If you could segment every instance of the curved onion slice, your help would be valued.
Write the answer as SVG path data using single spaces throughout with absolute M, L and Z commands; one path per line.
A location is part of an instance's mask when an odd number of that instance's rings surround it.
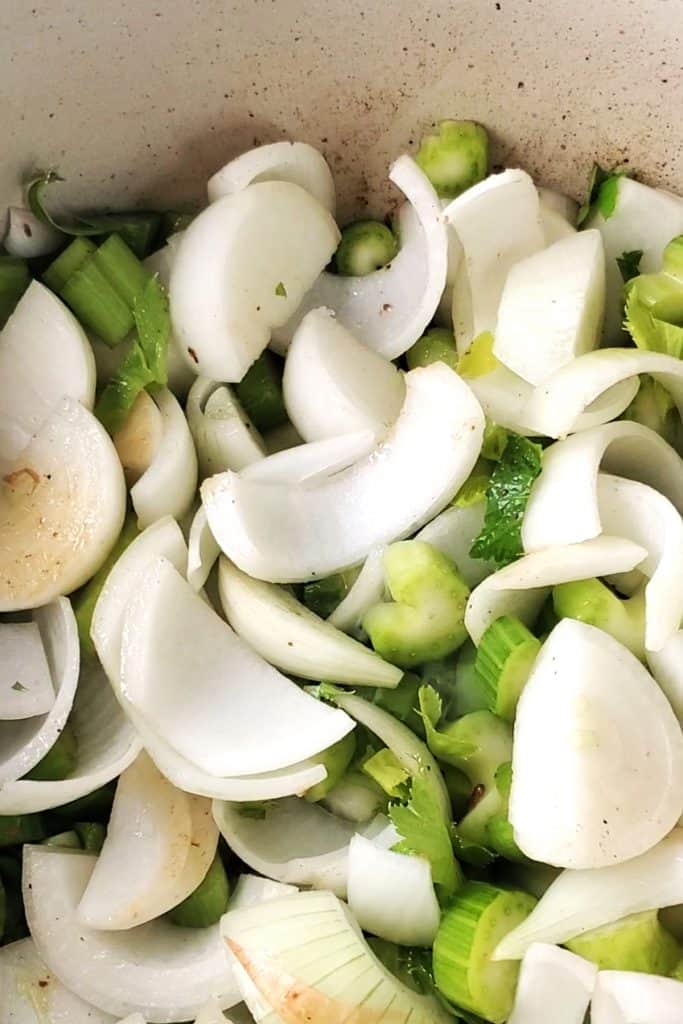
M 196 371 L 193 364 L 188 365 L 188 361 L 176 334 L 172 328 L 167 347 L 167 372 L 169 389 L 181 400 L 185 397 L 196 376 Z M 166 245 L 150 255 L 143 261 L 147 270 L 156 275 L 166 290 L 169 288 L 171 271 L 182 233 L 178 232 L 169 238 Z
M 222 197 L 242 190 L 254 182 L 269 181 L 285 181 L 298 185 L 307 191 L 334 215 L 336 203 L 334 182 L 327 162 L 319 151 L 307 143 L 284 141 L 257 147 L 235 158 L 218 171 L 209 179 L 208 186 L 209 203 Z
M 559 214 L 566 223 L 571 226 L 575 225 L 577 219 L 579 208 L 578 202 L 569 196 L 553 189 L 541 185 L 538 190 L 541 212 L 550 210 Z
M 384 556 L 385 546 L 379 546 L 371 550 L 367 556 L 358 576 L 344 598 L 328 618 L 330 624 L 361 639 L 366 635 L 362 627 L 362 622 L 368 610 L 383 599 L 385 593 Z
M 618 476 L 641 481 L 665 495 L 683 513 L 683 460 L 657 433 L 642 425 L 628 421 L 619 421 L 584 431 L 551 445 L 543 453 L 542 471 L 532 488 L 522 524 L 522 541 L 526 552 L 552 545 L 576 543 L 598 536 L 603 530 L 597 496 L 599 468 Z
M 125 614 L 121 655 L 121 689 L 127 699 L 181 755 L 207 772 L 219 776 L 257 774 L 290 766 L 328 748 L 354 728 L 348 716 L 313 699 L 260 658 L 203 602 L 168 561 L 162 558 L 145 572 Z
M 186 407 L 186 413 L 189 427 L 196 446 L 201 479 L 229 469 L 238 471 L 265 456 L 266 448 L 262 438 L 240 405 L 230 387 L 204 377 L 198 377 L 189 392 Z
M 440 911 L 432 880 L 430 863 L 423 858 L 382 849 L 359 833 L 350 840 L 348 859 L 348 902 L 350 910 L 363 930 L 400 945 L 431 947 L 439 927 Z
M 0 948 L 0 1019 L 7 1024 L 114 1024 L 115 1018 L 98 1010 L 69 991 L 61 983 L 40 958 L 31 939 L 23 939 Z
M 553 1024 L 583 1024 L 598 973 L 596 965 L 564 949 L 544 943 L 533 943 L 526 952 L 522 961 L 513 1009 L 507 1024 L 547 1024 L 550 1006 L 552 1007 Z
M 647 554 L 646 549 L 629 540 L 610 536 L 602 536 L 579 544 L 551 547 L 528 554 L 485 579 L 470 595 L 465 612 L 465 625 L 474 643 L 478 644 L 487 627 L 496 619 L 504 615 L 515 615 L 531 626 L 545 599 L 549 588 L 557 584 L 628 571 L 640 563 Z
M 472 558 L 469 553 L 473 543 L 483 526 L 486 504 L 483 500 L 470 506 L 448 508 L 428 524 L 417 534 L 415 539 L 427 542 L 449 557 L 456 565 L 468 587 L 473 588 L 495 570 L 495 566 L 485 560 Z
M 207 999 L 214 996 L 225 1009 L 240 1000 L 217 925 L 199 929 L 179 929 L 163 917 L 125 932 L 111 933 L 88 928 L 78 919 L 78 907 L 98 859 L 84 852 L 39 846 L 24 846 L 23 893 L 27 919 L 36 947 L 48 966 L 71 991 L 100 1009 L 119 1015 L 140 1012 L 150 1022 L 180 1022 L 192 1018 Z
M 164 422 L 161 411 L 155 401 L 146 390 L 142 390 L 138 395 L 123 424 L 117 432 L 111 436 L 123 468 L 127 483 L 133 486 L 149 468 L 154 460 L 162 441 L 164 430 Z
M 312 309 L 303 319 L 295 333 L 287 354 L 283 382 L 284 399 L 289 417 L 302 437 L 309 442 L 367 429 L 377 437 L 384 434 L 397 418 L 405 396 L 405 387 L 402 374 L 393 364 L 361 343 L 338 321 L 331 309 Z
M 193 220 L 179 243 L 171 271 L 170 302 L 174 329 L 197 372 L 221 381 L 238 382 L 267 345 L 273 328 L 286 323 L 338 246 L 339 231 L 330 213 L 299 185 L 281 181 L 265 181 L 216 200 Z
M 2 721 L 19 720 L 46 715 L 54 704 L 55 694 L 39 628 L 36 622 L 23 622 L 19 623 L 3 622 L 0 626 L 0 751 L 2 747 Z
M 680 584 L 683 573 L 683 520 L 670 501 L 654 489 L 638 482 L 604 474 L 598 474 L 598 500 L 601 520 L 605 531 L 629 539 L 645 548 L 648 556 L 639 567 L 649 580 L 645 588 L 645 647 L 654 651 L 660 650 L 666 642 L 679 628 L 683 614 L 683 591 Z
M 298 444 L 292 447 L 280 450 L 244 468 L 240 473 L 242 479 L 271 483 L 312 483 L 330 476 L 363 458 L 375 447 L 376 437 L 369 429 L 317 441 Z
M 356 565 L 376 546 L 407 536 L 439 513 L 468 476 L 480 451 L 484 420 L 480 406 L 465 383 L 442 362 L 406 373 L 406 398 L 398 420 L 386 438 L 369 456 L 330 478 L 309 486 L 258 483 L 227 473 L 204 482 L 201 493 L 213 534 L 227 556 L 249 575 L 274 582 L 301 581 Z
M 64 237 L 62 233 L 37 218 L 30 210 L 20 207 L 13 206 L 8 208 L 8 228 L 2 243 L 6 252 L 13 256 L 24 259 L 31 259 L 49 254 L 57 249 L 63 241 Z
M 520 697 L 515 720 L 509 817 L 517 844 L 531 859 L 561 867 L 599 868 L 632 859 L 652 848 L 672 829 L 683 812 L 683 734 L 665 696 L 638 659 L 606 632 L 573 619 L 562 619 L 544 643 Z
M 79 921 L 91 928 L 109 930 L 128 929 L 156 918 L 176 906 L 196 889 L 208 871 L 216 851 L 218 831 L 212 818 L 209 800 L 181 792 L 164 778 L 146 754 L 142 753 L 121 776 L 118 782 L 105 842 L 78 908 Z
M 89 409 L 93 406 L 96 382 L 95 360 L 87 336 L 72 313 L 57 296 L 37 281 L 32 281 L 0 333 L 0 379 L 4 382 L 0 394 L 0 448 L 3 458 L 11 459 L 17 456 L 62 398 L 69 397 Z
M 220 550 L 210 529 L 204 507 L 200 506 L 194 516 L 190 529 L 188 541 L 187 580 L 195 591 L 200 591 L 204 586 L 214 565 L 220 554 Z
M 227 1020 L 216 1000 L 209 1000 L 200 1010 L 195 1020 L 194 1024 L 231 1024 Z
M 272 1024 L 279 1020 L 322 1022 L 361 1021 L 365 1024 L 407 1024 L 446 1024 L 451 1018 L 434 998 L 420 995 L 405 986 L 385 968 L 370 949 L 348 908 L 329 892 L 305 892 L 253 908 L 229 912 L 222 920 L 222 933 L 239 967 L 236 973 L 246 1002 L 257 1021 Z
M 591 1007 L 591 1024 L 660 1024 L 679 1024 L 683 1017 L 683 984 L 677 980 L 635 972 L 601 971 L 597 976 Z
M 288 895 L 294 895 L 299 891 L 296 886 L 283 883 L 267 878 L 243 872 L 239 877 L 236 885 L 231 895 L 229 905 L 230 910 L 253 906 L 274 899 L 282 898 Z
M 683 410 L 683 363 L 679 359 L 662 353 L 623 348 L 609 348 L 586 353 L 554 373 L 533 391 L 526 406 L 525 417 L 535 432 L 554 438 L 563 437 L 573 430 L 578 417 L 601 395 L 615 385 L 644 373 L 651 374 L 669 390 L 680 411 Z
M 61 595 L 70 593 L 92 576 L 104 561 L 122 528 L 125 511 L 125 486 L 122 469 L 111 440 L 94 416 L 75 401 L 67 398 L 59 404 L 15 462 L 4 470 L 0 488 L 0 611 L 11 611 L 44 605 Z
M 649 669 L 668 699 L 679 722 L 683 727 L 683 631 L 679 630 L 671 636 L 662 648 L 656 651 L 646 651 L 646 657 Z
M 264 659 L 288 674 L 312 680 L 329 680 L 351 685 L 382 687 L 396 687 L 403 676 L 403 671 L 385 661 L 375 652 L 364 646 L 309 610 L 286 589 L 254 579 L 243 573 L 223 556 L 219 570 L 219 590 L 222 607 L 228 621 L 239 636 Z
M 456 233 L 464 249 L 464 257 L 459 266 L 453 289 L 453 321 L 459 353 L 465 352 L 478 334 L 487 331 L 495 332 L 499 304 L 508 272 L 515 264 L 542 249 L 545 241 L 540 215 L 538 192 L 531 178 L 522 170 L 512 169 L 490 176 L 455 199 L 445 210 L 446 219 Z
M 404 353 L 422 334 L 434 315 L 446 283 L 448 243 L 445 221 L 438 198 L 426 176 L 409 156 L 403 155 L 391 166 L 389 178 L 404 194 L 410 205 L 401 218 L 401 250 L 387 267 L 361 277 L 350 277 L 322 272 L 292 317 L 273 336 L 275 347 L 284 352 L 301 322 L 310 310 L 326 307 L 335 312 L 340 322 L 369 348 L 388 359 L 393 359 Z
M 167 515 L 180 519 L 189 510 L 196 490 L 198 473 L 196 452 L 186 418 L 175 396 L 167 388 L 154 393 L 154 400 L 160 411 L 162 420 L 162 436 L 157 450 L 149 467 L 131 488 L 130 495 L 138 520 L 138 525 L 141 530 Z

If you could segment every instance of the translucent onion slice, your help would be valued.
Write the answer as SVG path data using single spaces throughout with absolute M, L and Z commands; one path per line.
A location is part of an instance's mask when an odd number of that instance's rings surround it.
M 149 468 L 154 460 L 161 444 L 164 432 L 164 422 L 161 411 L 155 401 L 147 391 L 143 390 L 139 393 L 122 426 L 112 437 L 113 442 L 122 465 L 128 486 L 135 484 Z
M 349 277 L 322 272 L 292 316 L 273 336 L 274 344 L 280 351 L 285 351 L 301 321 L 310 310 L 326 307 L 333 311 L 341 323 L 369 348 L 388 359 L 393 359 L 404 353 L 422 334 L 434 316 L 446 282 L 448 247 L 445 219 L 438 198 L 426 176 L 409 156 L 403 154 L 391 167 L 389 178 L 404 194 L 411 206 L 401 218 L 401 249 L 389 266 L 362 277 Z
M 400 945 L 431 947 L 439 926 L 440 910 L 432 881 L 430 864 L 424 858 L 397 853 L 379 847 L 362 835 L 356 834 L 350 841 L 348 859 L 348 902 L 351 912 L 363 930 Z
M 565 239 L 571 237 L 576 234 L 576 228 L 557 210 L 546 205 L 541 200 L 540 211 L 541 219 L 546 245 L 550 246 L 557 242 Z
M 406 398 L 398 420 L 386 438 L 369 456 L 330 478 L 309 486 L 256 483 L 229 472 L 204 482 L 201 493 L 213 534 L 227 557 L 250 575 L 273 582 L 301 581 L 359 564 L 373 547 L 410 535 L 441 511 L 468 476 L 480 450 L 484 421 L 480 406 L 465 383 L 442 362 L 406 373 Z
M 520 959 L 533 942 L 561 943 L 568 939 L 636 913 L 675 905 L 683 902 L 683 829 L 679 828 L 646 853 L 629 861 L 603 868 L 563 871 L 549 887 L 529 917 L 503 939 L 496 948 L 495 959 Z
M 240 909 L 257 905 L 268 900 L 276 899 L 295 894 L 299 891 L 296 886 L 283 883 L 271 879 L 247 873 L 240 875 L 230 898 L 229 909 Z
M 381 1021 L 399 1024 L 444 1024 L 451 1019 L 435 999 L 417 994 L 405 986 L 384 967 L 370 949 L 348 908 L 329 892 L 305 892 L 255 908 L 228 913 L 222 920 L 222 933 L 235 960 L 242 970 L 237 972 L 245 1000 L 258 1023 L 273 1024 L 277 1021 L 361 1021 L 365 1024 L 377 1024 Z
M 48 288 L 33 280 L 0 333 L 0 378 L 3 382 L 0 398 L 0 449 L 3 459 L 12 459 L 20 453 L 62 398 L 68 397 L 92 410 L 95 395 L 96 375 L 94 356 L 85 332 L 69 309 Z
M 78 907 L 98 859 L 86 853 L 41 846 L 25 846 L 24 851 L 23 882 L 24 903 L 31 933 L 39 953 L 48 966 L 68 989 L 100 1009 L 120 1016 L 138 1012 L 149 1022 L 180 1022 L 193 1018 L 208 998 L 215 997 L 223 1009 L 233 1006 L 240 998 L 217 926 L 200 929 L 180 929 L 162 917 L 127 932 L 113 933 L 90 929 L 78 920 Z
M 501 615 L 516 615 L 528 625 L 532 625 L 550 588 L 556 584 L 627 571 L 639 564 L 648 553 L 645 548 L 629 540 L 611 536 L 602 536 L 578 544 L 550 547 L 528 554 L 485 579 L 471 594 L 465 611 L 465 625 L 474 643 L 478 644 L 488 625 Z
M 523 957 L 512 1013 L 507 1024 L 547 1024 L 549 1009 L 552 1006 L 553 1024 L 583 1024 L 599 970 L 594 964 L 564 949 L 544 943 L 533 943 Z
M 459 196 L 445 210 L 445 218 L 455 231 L 464 249 L 464 258 L 460 264 L 453 288 L 453 321 L 459 353 L 466 351 L 475 337 L 486 330 L 495 333 L 499 304 L 508 272 L 515 264 L 544 248 L 545 240 L 540 214 L 538 192 L 531 178 L 523 171 L 515 169 L 492 175 Z
M 226 1024 L 226 1018 L 216 1000 L 211 1000 L 204 1005 L 200 1010 L 195 1020 L 195 1024 Z
M 683 1018 L 683 983 L 677 980 L 634 972 L 600 971 L 597 978 L 591 1006 L 591 1024 L 678 1024 Z
M 0 623 L 0 721 L 17 720 L 46 715 L 50 710 L 56 698 L 40 632 L 37 622 L 13 623 Z M 0 750 L 3 748 L 0 731 Z
M 312 195 L 324 207 L 334 214 L 336 203 L 334 182 L 327 162 L 318 150 L 306 143 L 284 141 L 254 148 L 232 160 L 213 175 L 208 181 L 208 192 L 209 202 L 213 202 L 222 197 L 242 190 L 254 182 L 271 181 L 285 181 L 298 185 Z
M 212 568 L 220 554 L 220 550 L 210 529 L 204 507 L 200 506 L 193 517 L 188 540 L 187 579 L 193 589 L 198 592 L 204 587 Z
M 185 398 L 196 376 L 193 362 L 189 364 L 176 334 L 172 328 L 167 347 L 167 362 L 168 388 L 181 400 Z M 153 274 L 157 275 L 162 285 L 168 290 L 170 282 L 171 270 L 183 232 L 179 232 L 169 238 L 166 245 L 148 256 L 144 261 L 145 267 Z
M 0 949 L 0 1019 L 7 1024 L 114 1024 L 114 1017 L 97 1009 L 69 991 L 48 968 L 38 955 L 33 941 L 29 938 L 6 945 Z
M 558 214 L 569 225 L 573 227 L 576 223 L 579 207 L 577 201 L 565 194 L 549 188 L 541 186 L 538 190 L 542 216 L 545 211 L 552 211 Z
M 175 331 L 196 371 L 219 381 L 238 382 L 270 341 L 271 330 L 284 324 L 295 311 L 338 245 L 339 231 L 329 211 L 298 185 L 282 181 L 265 181 L 216 200 L 193 220 L 179 243 L 171 271 L 170 288 L 171 312 Z
M 601 868 L 637 857 L 656 845 L 672 829 L 683 812 L 683 735 L 666 697 L 637 658 L 605 632 L 573 619 L 564 619 L 552 630 L 533 666 L 518 705 L 515 721 L 509 817 L 517 844 L 532 860 L 569 868 Z
M 203 377 L 198 377 L 190 390 L 187 401 L 186 412 L 189 427 L 196 446 L 201 479 L 229 469 L 238 471 L 265 456 L 266 450 L 263 440 L 237 400 L 231 388 Z
M 125 486 L 122 469 L 111 440 L 94 416 L 72 398 L 61 401 L 14 463 L 4 469 L 0 489 L 0 611 L 12 611 L 45 605 L 59 596 L 70 593 L 92 576 L 104 561 L 121 530 L 125 512 Z
M 627 538 L 645 548 L 648 555 L 639 567 L 649 579 L 645 589 L 645 644 L 648 649 L 658 652 L 677 630 L 683 617 L 683 592 L 680 584 L 683 573 L 683 520 L 670 501 L 653 488 L 639 482 L 599 473 L 598 480 L 598 500 L 601 519 L 605 532 Z
M 283 769 L 321 752 L 352 730 L 353 722 L 346 714 L 316 701 L 262 660 L 197 596 L 169 561 L 161 558 L 144 573 L 125 613 L 121 654 L 121 688 L 125 697 L 171 746 L 204 771 L 217 776 L 243 776 Z M 186 685 L 189 679 L 194 680 L 190 694 Z
M 216 851 L 218 831 L 212 818 L 209 800 L 181 792 L 164 778 L 146 754 L 141 753 L 136 760 L 120 777 L 103 847 L 78 908 L 79 921 L 93 929 L 120 930 L 134 927 L 156 918 L 176 906 L 196 889 L 208 871 Z
M 679 721 L 683 727 L 683 631 L 679 630 L 671 636 L 664 646 L 657 651 L 647 651 L 646 656 L 649 669 L 668 699 Z
M 50 225 L 41 221 L 25 208 L 13 206 L 8 208 L 8 228 L 2 243 L 6 252 L 13 256 L 25 259 L 31 259 L 49 254 L 57 249 L 65 237 Z
M 454 562 L 467 585 L 472 589 L 495 570 L 495 566 L 483 559 L 473 559 L 468 552 L 483 525 L 486 504 L 482 501 L 469 506 L 448 508 L 433 520 L 418 533 L 415 539 L 429 543 L 446 555 Z
M 266 660 L 284 672 L 307 679 L 335 681 L 349 685 L 389 687 L 397 686 L 403 675 L 402 670 L 388 663 L 377 654 L 310 611 L 287 590 L 275 585 L 252 579 L 223 557 L 219 569 L 219 591 L 223 610 L 230 625 L 246 643 Z
M 324 479 L 364 458 L 376 445 L 376 436 L 371 430 L 363 430 L 323 440 L 299 444 L 273 453 L 241 470 L 240 475 L 243 479 L 271 483 L 312 483 Z
M 377 437 L 383 436 L 397 418 L 405 396 L 404 377 L 392 363 L 363 345 L 338 321 L 331 309 L 312 309 L 303 319 L 295 333 L 287 354 L 283 383 L 284 400 L 290 418 L 301 436 L 308 441 L 320 440 L 355 431 L 368 430 Z
M 328 618 L 330 624 L 358 638 L 364 638 L 365 633 L 361 625 L 367 611 L 383 599 L 385 592 L 385 583 L 383 557 L 385 548 L 381 546 L 371 549 L 367 556 L 358 576 L 344 598 Z
M 621 421 L 581 432 L 546 448 L 543 455 L 542 472 L 533 486 L 522 524 L 522 541 L 526 552 L 552 545 L 576 543 L 598 536 L 603 530 L 600 514 L 597 492 L 598 473 L 600 468 L 609 473 L 641 481 L 665 495 L 683 513 L 683 459 L 655 432 L 635 422 Z
M 527 403 L 524 416 L 536 433 L 555 438 L 563 437 L 574 430 L 578 417 L 609 389 L 620 383 L 644 373 L 651 374 L 670 391 L 679 409 L 683 411 L 683 363 L 678 359 L 661 353 L 625 348 L 609 348 L 587 353 L 557 371 L 534 390 Z
M 167 388 L 154 393 L 154 400 L 160 411 L 162 420 L 162 436 L 157 450 L 149 467 L 132 487 L 129 494 L 138 518 L 138 525 L 141 530 L 167 515 L 180 519 L 185 515 L 191 506 L 196 489 L 198 472 L 196 452 L 187 421 L 175 396 Z

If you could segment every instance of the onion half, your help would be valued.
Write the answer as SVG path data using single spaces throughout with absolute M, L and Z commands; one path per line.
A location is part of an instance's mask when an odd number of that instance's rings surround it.
M 208 181 L 208 197 L 210 202 L 242 190 L 254 182 L 269 181 L 285 181 L 298 185 L 307 191 L 333 215 L 335 211 L 336 201 L 334 182 L 327 162 L 319 151 L 307 143 L 283 141 L 254 148 L 232 160 L 213 175 Z

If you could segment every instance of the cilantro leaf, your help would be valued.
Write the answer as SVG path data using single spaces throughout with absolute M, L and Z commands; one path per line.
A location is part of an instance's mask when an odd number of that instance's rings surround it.
M 413 777 L 408 802 L 390 804 L 388 815 L 403 839 L 392 848 L 398 852 L 423 857 L 430 862 L 433 880 L 441 902 L 445 903 L 452 897 L 462 881 L 462 873 L 454 855 L 448 827 L 444 821 L 442 811 L 434 795 L 433 788 L 422 773 Z
M 622 278 L 625 283 L 639 275 L 639 267 L 643 254 L 642 250 L 624 251 L 621 256 L 617 257 L 616 259 Z
M 442 699 L 436 690 L 430 685 L 424 685 L 420 688 L 418 696 L 421 713 L 425 728 L 427 744 L 430 750 L 437 759 L 458 768 L 462 768 L 462 761 L 476 751 L 473 744 L 466 742 L 456 736 L 450 735 L 448 729 L 440 731 L 438 725 L 442 715 Z
M 486 494 L 487 504 L 483 528 L 470 549 L 471 556 L 492 561 L 502 568 L 522 555 L 521 526 L 532 485 L 541 471 L 542 447 L 515 433 L 509 433 L 508 440 L 500 460 L 493 469 Z
M 629 333 L 638 348 L 670 355 L 680 359 L 683 358 L 683 327 L 672 324 L 656 317 L 652 313 L 639 298 L 637 287 L 631 286 L 626 299 L 624 327 Z

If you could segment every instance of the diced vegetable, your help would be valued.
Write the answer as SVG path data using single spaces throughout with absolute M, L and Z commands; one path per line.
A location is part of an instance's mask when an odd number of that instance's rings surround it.
M 529 948 L 522 961 L 514 1004 L 507 1024 L 547 1024 L 549 1007 L 553 1007 L 558 1024 L 583 1024 L 597 976 L 597 967 L 570 952 L 548 944 L 536 943 Z
M 387 812 L 387 797 L 381 788 L 372 780 L 358 771 L 349 771 L 330 791 L 322 801 L 324 808 L 334 815 L 348 821 L 362 824 L 368 822 L 380 813 Z
M 256 181 L 284 181 L 293 183 L 306 190 L 334 215 L 335 207 L 335 186 L 328 164 L 320 152 L 306 143 L 285 141 L 255 147 L 232 160 L 212 176 L 208 183 L 208 194 L 210 203 L 225 195 L 240 191 Z
M 185 928 L 206 928 L 217 923 L 227 910 L 230 891 L 228 879 L 221 858 L 216 854 L 207 873 L 197 888 L 186 898 L 169 912 L 168 917 L 175 925 Z
M 598 975 L 591 1005 L 591 1024 L 619 1024 L 623 1021 L 637 1021 L 643 1024 L 679 1024 L 683 1010 L 683 984 L 679 981 L 644 975 L 637 972 L 601 971 Z
M 381 222 L 370 220 L 360 220 L 346 226 L 342 231 L 341 239 L 334 257 L 335 266 L 339 274 L 347 276 L 364 276 L 386 266 L 397 255 L 399 248 L 398 240 L 389 227 Z
M 644 591 L 640 590 L 629 599 L 623 601 L 600 580 L 591 579 L 561 584 L 553 588 L 553 607 L 558 618 L 572 618 L 604 630 L 626 647 L 642 661 L 645 656 L 645 602 Z
M 489 710 L 509 721 L 513 721 L 518 701 L 541 647 L 540 643 L 520 620 L 512 616 L 504 616 L 494 621 L 487 629 L 480 640 L 475 665 L 475 669 L 486 685 Z
M 485 128 L 472 121 L 443 120 L 438 124 L 438 134 L 423 136 L 415 160 L 433 184 L 441 199 L 453 199 L 485 177 L 488 163 L 488 138 Z
M 680 949 L 676 940 L 659 922 L 656 909 L 629 916 L 618 921 L 584 933 L 565 942 L 566 947 L 583 958 L 596 964 L 600 970 L 638 971 L 656 975 L 670 975 L 680 958 Z
M 344 776 L 354 756 L 356 749 L 356 738 L 354 733 L 350 733 L 320 754 L 317 759 L 325 768 L 327 774 L 325 779 L 304 793 L 304 798 L 310 802 L 317 802 L 323 800 Z
M 265 432 L 281 425 L 287 421 L 287 412 L 285 408 L 282 390 L 282 367 L 276 356 L 267 351 L 259 356 L 247 371 L 244 377 L 236 386 L 237 397 L 248 416 L 260 432 Z
M 406 356 L 407 365 L 410 370 L 420 366 L 426 366 L 436 361 L 444 362 L 456 371 L 458 367 L 458 355 L 453 334 L 449 329 L 438 328 L 431 328 L 407 351 Z

